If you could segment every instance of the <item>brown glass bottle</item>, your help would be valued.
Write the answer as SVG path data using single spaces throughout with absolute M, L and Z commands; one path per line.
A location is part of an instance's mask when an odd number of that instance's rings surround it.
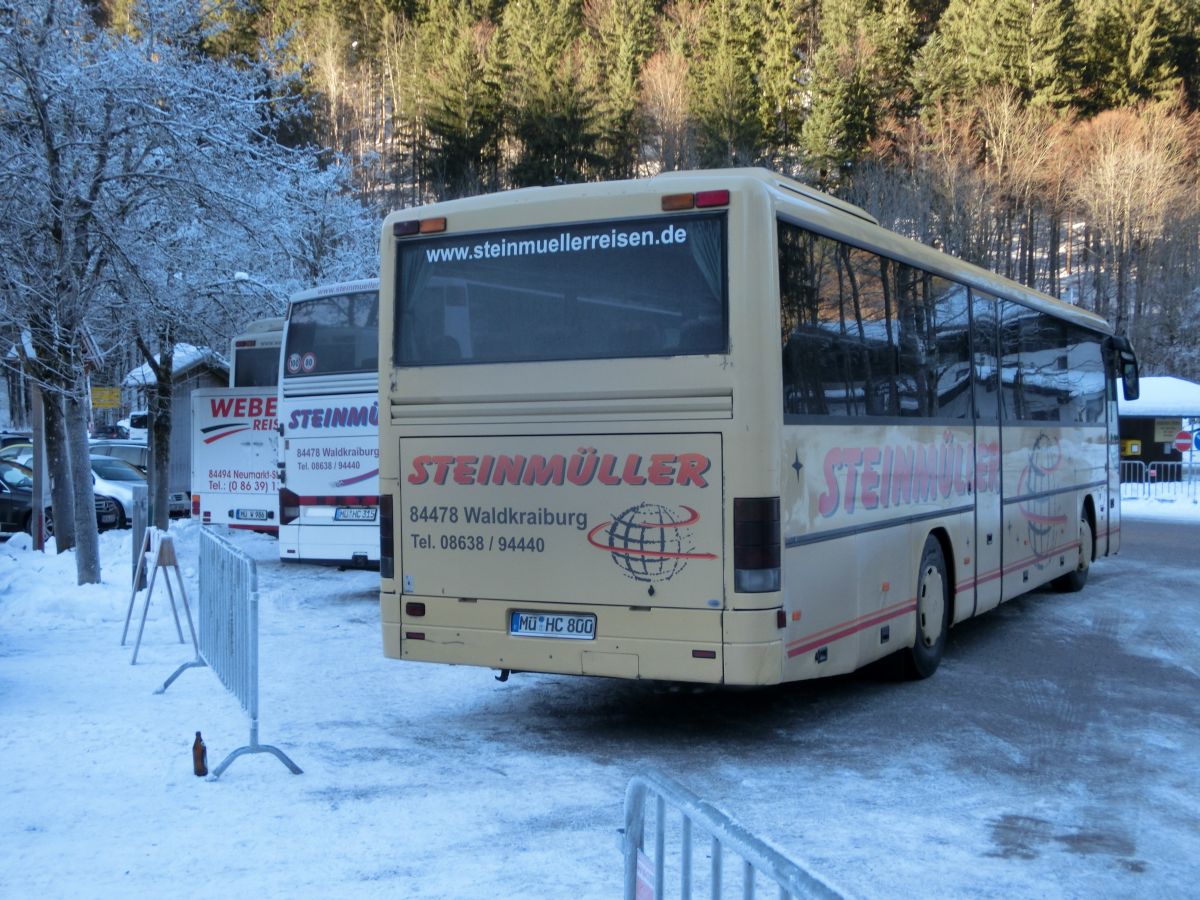
M 195 776 L 202 777 L 208 775 L 206 746 L 201 736 L 201 732 L 197 731 L 192 749 L 194 770 Z

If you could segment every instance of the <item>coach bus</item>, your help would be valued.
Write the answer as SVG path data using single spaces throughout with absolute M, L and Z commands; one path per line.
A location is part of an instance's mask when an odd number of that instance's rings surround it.
M 277 534 L 278 480 L 277 390 L 284 319 L 277 317 L 253 321 L 230 340 L 229 387 L 197 389 L 191 393 L 190 489 L 192 515 L 207 525 L 222 525 Z
M 229 386 L 234 388 L 275 387 L 278 383 L 280 364 L 280 348 L 282 344 L 284 317 L 271 317 L 250 322 L 242 333 L 235 335 L 231 341 Z
M 378 280 L 361 280 L 321 286 L 290 297 L 280 360 L 278 413 L 279 431 L 279 555 L 283 561 L 377 568 L 379 556 L 378 489 Z
M 1079 590 L 1094 558 L 1118 552 L 1120 533 L 1115 375 L 1136 392 L 1136 360 L 1102 319 L 885 230 L 862 210 L 763 169 L 668 173 L 646 180 L 527 189 L 404 210 L 387 217 L 381 244 L 381 617 L 387 657 L 529 671 L 756 686 L 843 673 L 889 655 L 913 677 L 928 677 L 939 665 L 950 627 L 1044 583 Z

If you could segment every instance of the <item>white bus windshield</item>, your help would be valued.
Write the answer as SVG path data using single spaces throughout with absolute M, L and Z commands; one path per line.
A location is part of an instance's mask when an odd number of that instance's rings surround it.
M 284 361 L 286 378 L 292 378 L 335 374 L 376 372 L 378 365 L 378 296 L 375 290 L 324 296 L 293 303 L 289 313 Z
M 398 246 L 395 365 L 413 366 L 672 356 L 722 353 L 728 350 L 725 217 L 723 213 L 560 225 L 404 242 Z

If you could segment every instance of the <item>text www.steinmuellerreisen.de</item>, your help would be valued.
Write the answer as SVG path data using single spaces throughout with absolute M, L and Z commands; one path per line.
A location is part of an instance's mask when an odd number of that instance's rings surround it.
M 554 237 L 513 240 L 505 238 L 460 246 L 426 248 L 425 252 L 428 263 L 495 259 L 507 257 L 531 256 L 685 244 L 687 240 L 687 229 L 677 225 L 670 225 L 659 231 L 649 229 L 633 230 L 612 229 L 604 233 L 580 235 L 564 232 Z

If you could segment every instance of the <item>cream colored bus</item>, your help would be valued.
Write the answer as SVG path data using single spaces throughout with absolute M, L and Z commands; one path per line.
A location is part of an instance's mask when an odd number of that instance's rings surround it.
M 1130 391 L 1137 390 L 1133 354 L 1102 319 L 882 229 L 866 212 L 763 169 L 670 173 L 652 179 L 522 190 L 404 210 L 387 218 L 382 237 L 380 360 L 381 616 L 387 657 L 527 671 L 753 686 L 844 673 L 891 654 L 915 677 L 934 673 L 951 626 L 1047 582 L 1068 590 L 1082 587 L 1093 559 L 1118 551 L 1120 525 L 1115 377 L 1123 368 Z

